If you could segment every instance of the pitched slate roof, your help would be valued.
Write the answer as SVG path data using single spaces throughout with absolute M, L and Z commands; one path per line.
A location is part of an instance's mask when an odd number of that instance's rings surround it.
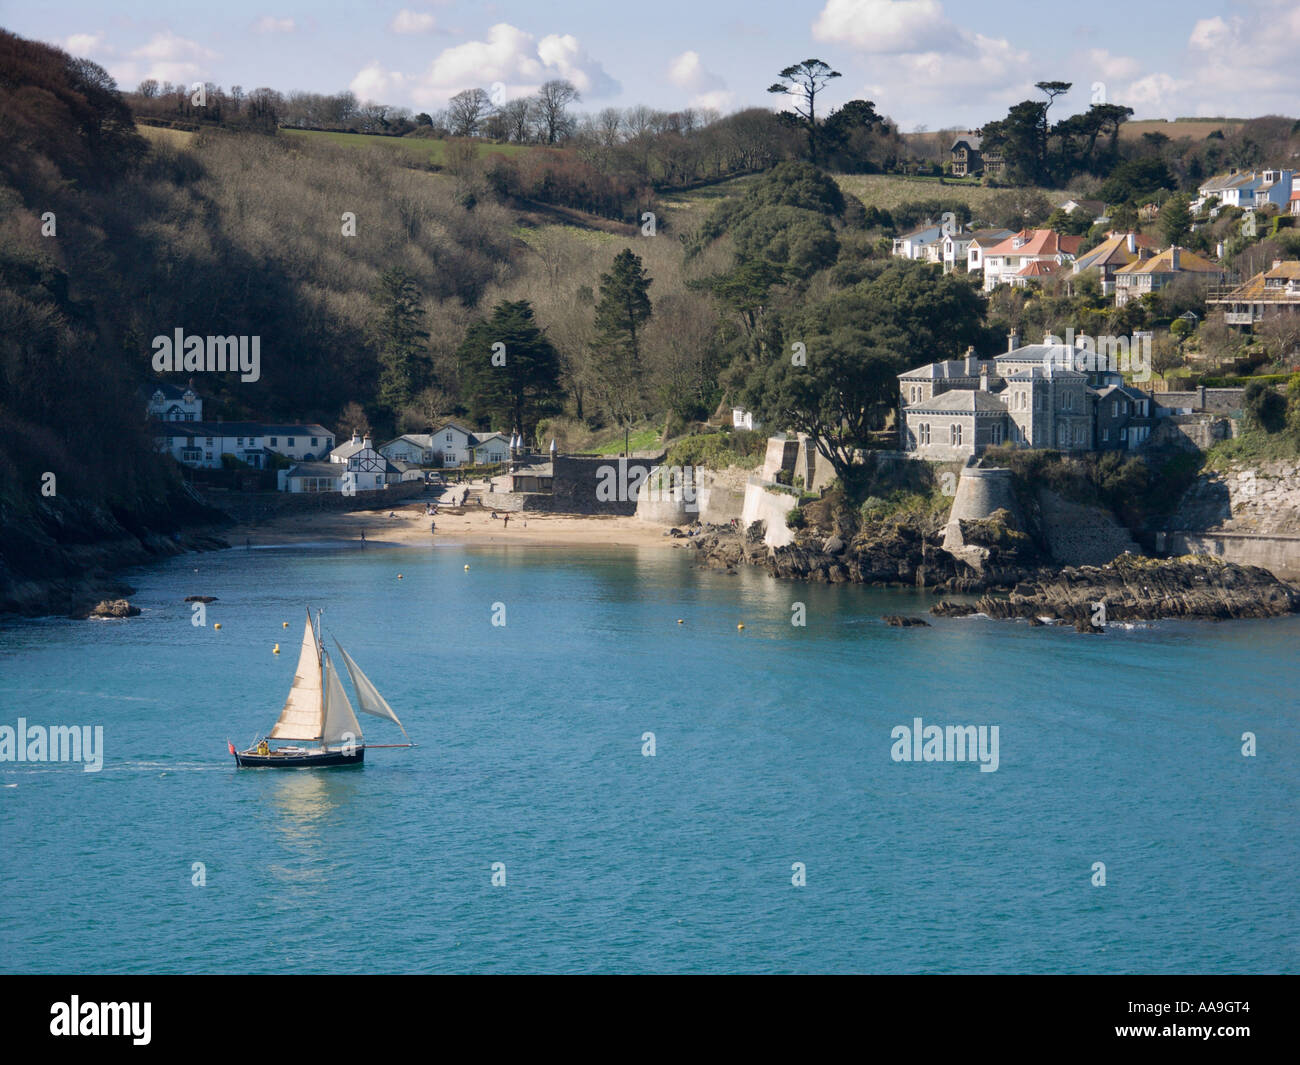
M 322 477 L 336 480 L 341 479 L 345 471 L 341 464 L 326 462 L 313 462 L 309 463 L 299 463 L 292 466 L 286 471 L 286 478 L 307 477 Z
M 941 393 L 931 399 L 919 401 L 904 408 L 906 412 L 928 413 L 977 413 L 986 412 L 1005 413 L 1007 409 L 1002 399 L 988 392 L 976 390 L 956 389 Z
M 1076 272 L 1095 267 L 1124 265 L 1139 258 L 1138 252 L 1128 252 L 1127 243 L 1128 233 L 1112 233 L 1098 245 L 1077 258 L 1075 265 Z M 1139 234 L 1135 234 L 1135 246 L 1139 249 L 1154 250 L 1157 244 L 1152 238 Z
M 978 370 L 973 374 L 967 373 L 964 360 L 949 360 L 930 364 L 910 370 L 898 375 L 901 379 L 920 379 L 924 380 L 943 379 L 973 379 L 979 376 Z

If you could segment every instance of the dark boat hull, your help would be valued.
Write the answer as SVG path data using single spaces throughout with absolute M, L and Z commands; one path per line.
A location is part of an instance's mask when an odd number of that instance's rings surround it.
M 274 752 L 264 755 L 253 752 L 236 752 L 234 757 L 239 768 L 314 768 L 359 766 L 363 764 L 365 748 L 359 745 L 353 752 L 333 751 L 294 753 L 282 753 Z

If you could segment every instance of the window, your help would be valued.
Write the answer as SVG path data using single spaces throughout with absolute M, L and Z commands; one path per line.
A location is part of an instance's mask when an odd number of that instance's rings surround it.
M 999 423 L 995 423 L 991 428 L 991 442 L 995 445 L 1001 444 L 1003 439 L 1003 426 Z
M 1118 400 L 1112 400 L 1112 417 L 1118 417 L 1119 410 L 1118 409 Z
M 214 437 L 206 437 L 206 446 L 211 447 L 214 443 Z
M 274 437 L 270 437 L 269 446 L 274 447 L 278 446 L 278 438 L 273 436 Z
M 311 446 L 316 447 L 318 443 L 318 437 L 311 437 Z
M 453 435 L 450 431 L 445 434 L 445 440 L 448 444 L 453 442 Z
M 1119 430 L 1119 439 L 1122 443 L 1127 440 L 1127 428 L 1121 427 Z
M 923 446 L 928 446 L 931 442 L 931 431 L 929 423 L 922 423 L 918 426 L 919 442 Z
M 952 423 L 950 426 L 950 444 L 953 446 L 962 446 L 962 425 L 959 423 Z
M 1109 442 L 1109 429 L 1104 427 L 1101 431 L 1101 438 L 1102 442 Z
M 295 446 L 295 438 L 290 436 L 287 440 L 287 446 L 291 447 Z

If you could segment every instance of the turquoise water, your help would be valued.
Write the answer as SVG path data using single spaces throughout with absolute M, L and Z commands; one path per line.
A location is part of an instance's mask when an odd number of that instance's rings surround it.
M 1299 941 L 1297 805 L 1300 618 L 1223 624 L 1165 623 L 1093 636 L 979 619 L 934 619 L 933 629 L 888 629 L 881 613 L 921 613 L 931 601 L 908 592 L 779 583 L 753 571 L 734 576 L 694 569 L 686 551 L 423 548 L 267 549 L 188 556 L 132 575 L 143 616 L 125 622 L 19 621 L 0 630 L 0 723 L 103 725 L 106 764 L 97 774 L 69 764 L 0 763 L 0 969 L 19 972 L 618 971 L 1296 972 Z M 325 607 L 326 636 L 338 636 L 395 707 L 419 749 L 370 751 L 363 770 L 236 771 L 226 749 L 270 728 L 292 680 L 306 602 Z M 999 725 L 999 765 L 893 762 L 891 730 L 919 715 L 928 724 Z M 215 594 L 206 629 L 193 627 L 185 594 Z M 365 717 L 368 742 L 401 742 L 397 727 Z M 1256 733 L 1258 756 L 1241 756 L 1244 731 Z M 807 626 L 791 626 L 792 603 L 805 603 Z M 1106 886 L 1093 887 L 1093 863 L 1105 862 Z M 807 886 L 793 886 L 793 863 L 804 863 Z M 654 732 L 656 755 L 642 755 L 644 732 Z M 505 863 L 505 886 L 491 884 L 495 862 Z M 494 604 L 504 604 L 506 626 L 492 626 Z

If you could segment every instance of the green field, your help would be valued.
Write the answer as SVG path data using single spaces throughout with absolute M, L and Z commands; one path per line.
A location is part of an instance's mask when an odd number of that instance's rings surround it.
M 857 197 L 865 206 L 891 209 L 903 203 L 920 200 L 939 199 L 957 199 L 975 208 L 983 207 L 1006 190 L 971 184 L 940 183 L 936 178 L 916 178 L 897 175 L 841 175 L 833 175 L 843 191 Z M 1039 189 L 1051 199 L 1064 198 L 1067 194 L 1061 190 Z
M 290 136 L 321 140 L 350 147 L 379 147 L 383 149 L 404 153 L 414 160 L 427 161 L 440 166 L 444 163 L 447 141 L 430 138 L 394 137 L 333 131 L 314 131 L 283 128 L 280 132 Z M 480 156 L 495 154 L 511 156 L 530 151 L 530 146 L 482 142 L 474 144 Z

